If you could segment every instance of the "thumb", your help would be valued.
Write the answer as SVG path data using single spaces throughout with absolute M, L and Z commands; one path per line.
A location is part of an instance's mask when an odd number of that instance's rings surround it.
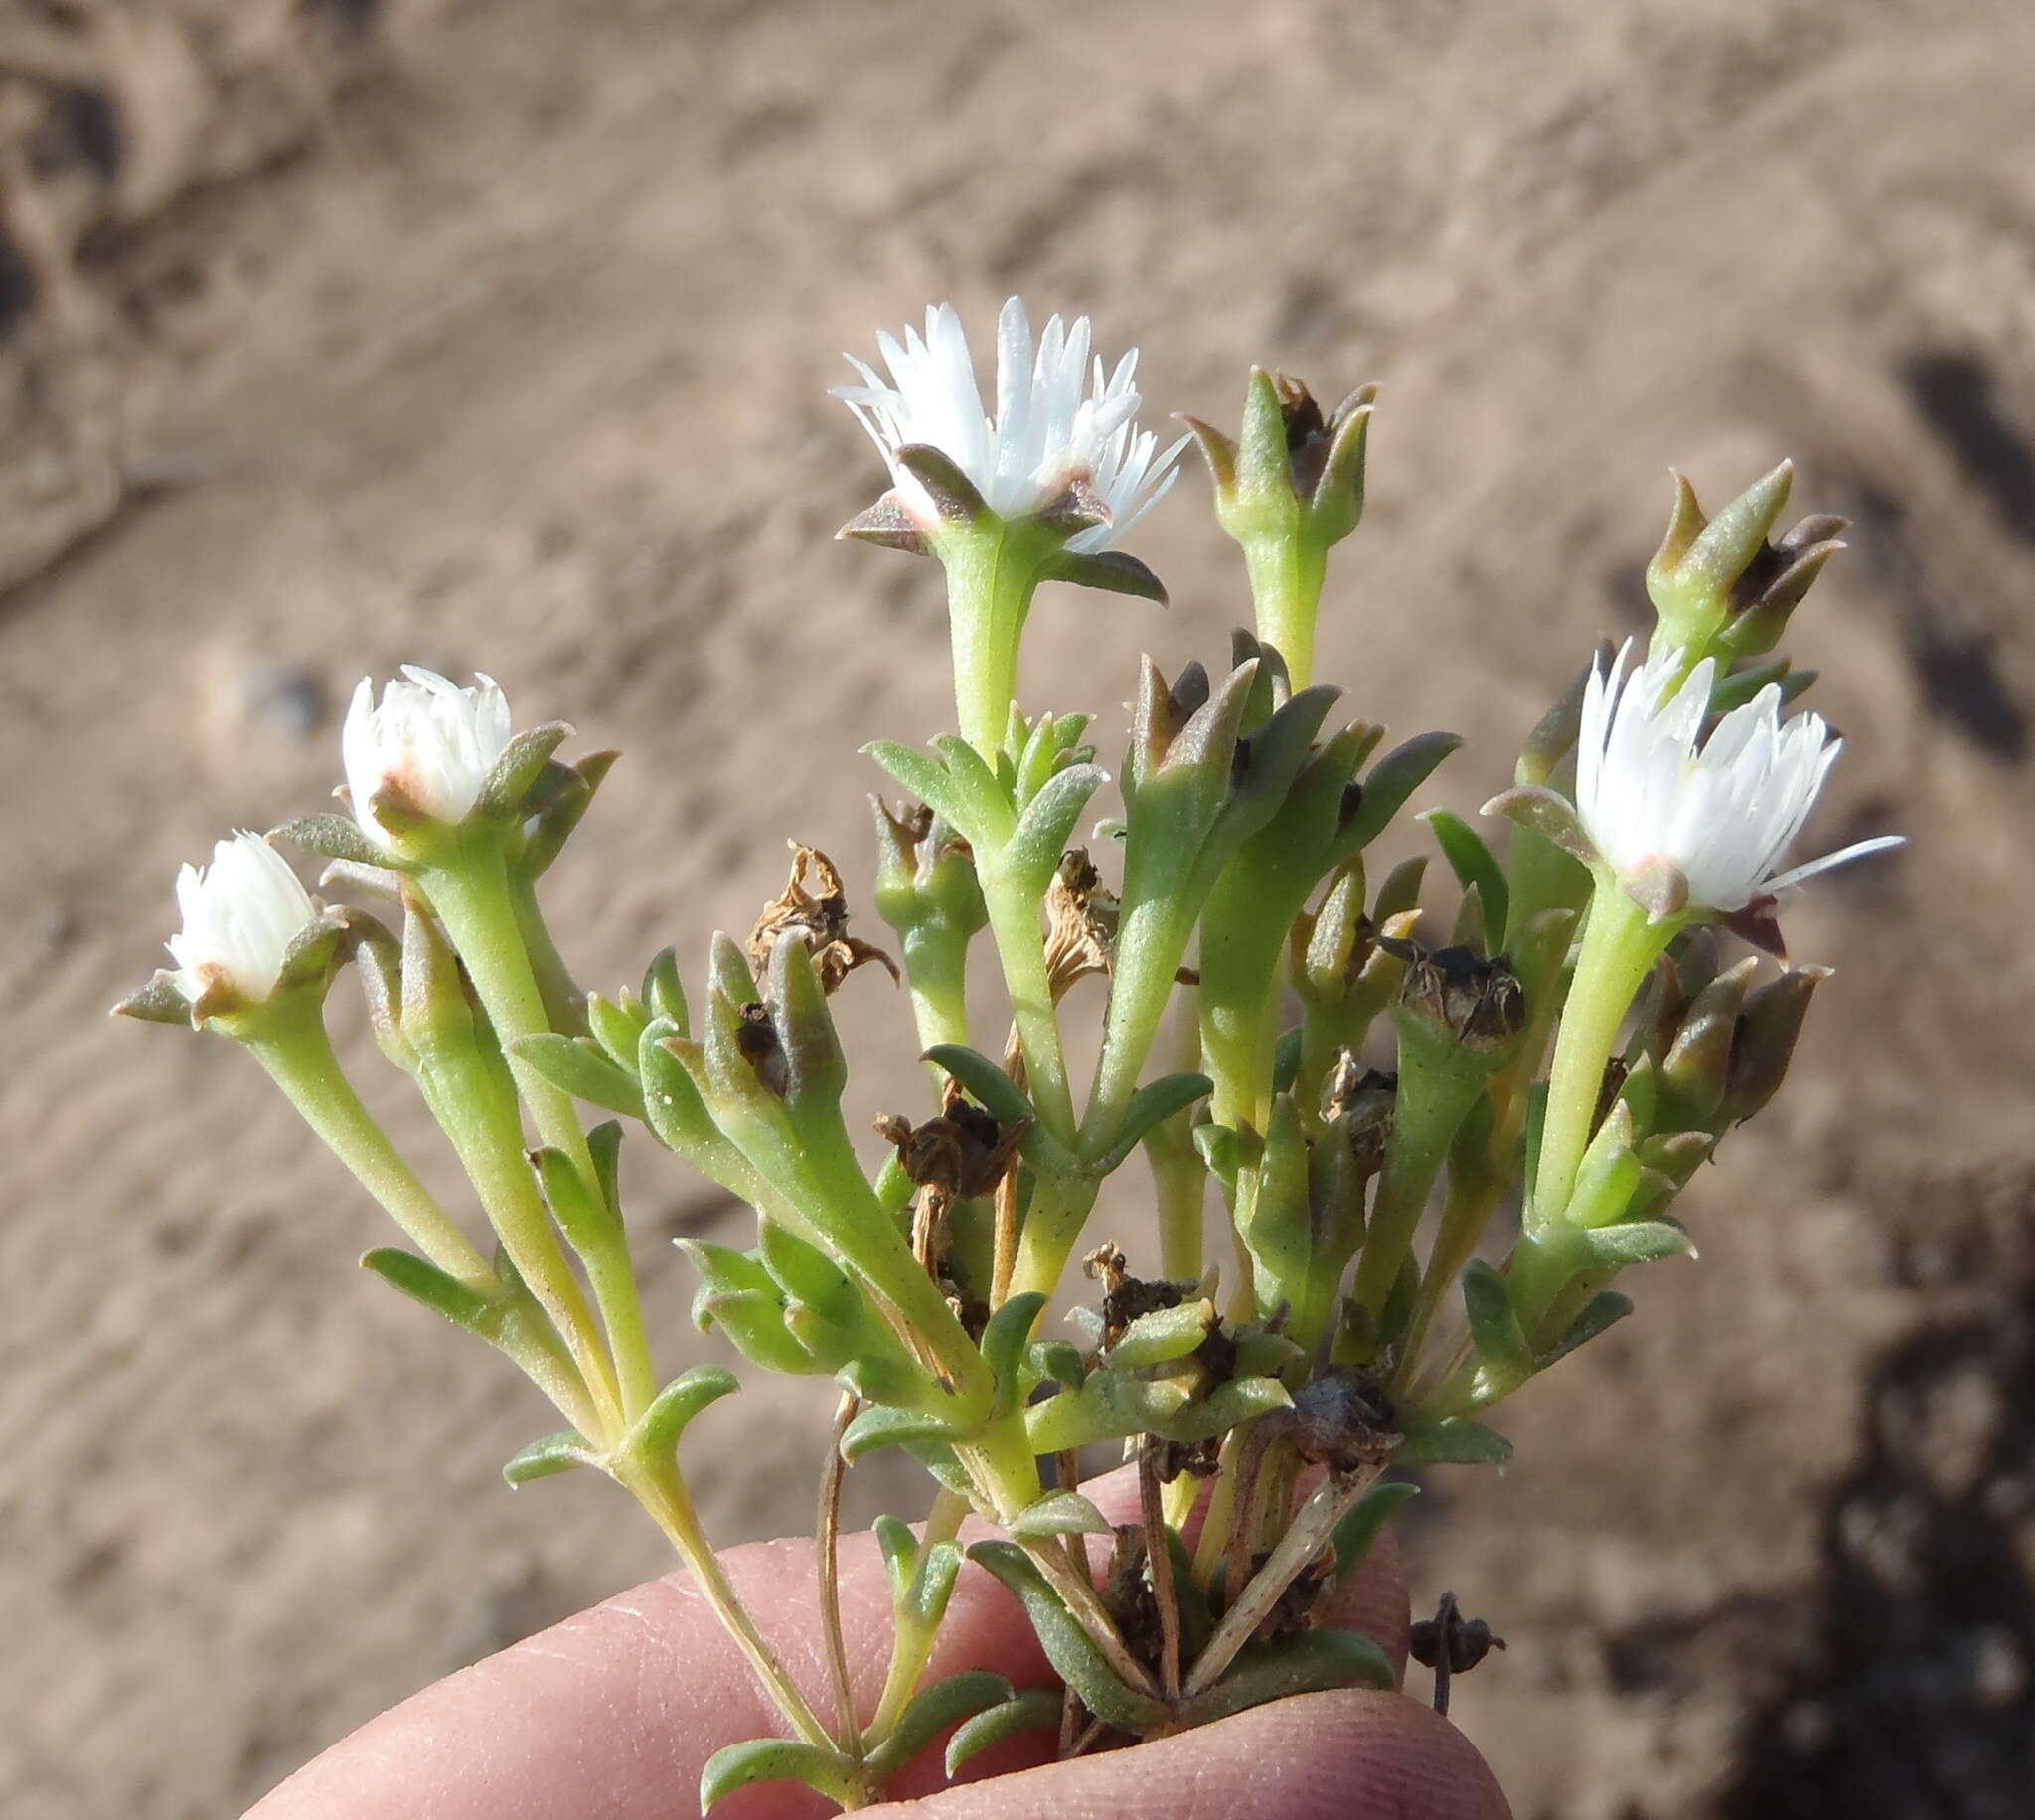
M 1127 1813 L 1164 1814 L 1168 1820 L 1509 1820 L 1509 1809 L 1491 1772 L 1460 1733 L 1426 1708 L 1396 1694 L 1337 1692 L 1285 1699 L 1217 1723 L 1140 1746 L 1050 1764 L 866 1811 L 878 1820 L 1122 1820 Z

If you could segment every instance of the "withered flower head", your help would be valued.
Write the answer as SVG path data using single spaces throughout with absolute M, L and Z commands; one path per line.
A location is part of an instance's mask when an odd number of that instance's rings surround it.
M 1428 952 L 1415 941 L 1380 936 L 1378 946 L 1408 963 L 1399 1002 L 1447 1031 L 1466 1047 L 1492 1051 L 1510 1040 L 1524 1025 L 1524 999 L 1506 955 L 1487 959 L 1460 945 Z
M 872 962 L 882 965 L 895 983 L 901 981 L 898 969 L 885 952 L 847 933 L 850 916 L 843 880 L 833 862 L 821 851 L 792 840 L 793 864 L 784 891 L 763 908 L 745 946 L 750 966 L 759 977 L 765 973 L 777 941 L 787 934 L 806 942 L 824 990 L 831 997 L 851 972 Z M 817 894 L 806 887 L 809 870 L 818 884 Z

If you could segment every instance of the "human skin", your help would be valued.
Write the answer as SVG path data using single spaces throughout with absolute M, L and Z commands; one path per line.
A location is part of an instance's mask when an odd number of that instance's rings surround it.
M 721 1744 L 782 1731 L 733 1644 L 683 1573 L 645 1584 L 448 1678 L 379 1717 L 308 1764 L 253 1808 L 246 1820 L 697 1820 L 700 1769 Z M 1348 1691 L 1293 1698 L 1159 1742 L 1054 1763 L 1045 1738 L 1018 1740 L 970 1763 L 960 1786 L 945 1787 L 937 1744 L 892 1783 L 892 1800 L 865 1813 L 939 1820 L 1508 1820 L 1509 1811 L 1490 1772 L 1462 1735 L 1417 1700 L 1395 1693 Z M 732 1549 L 724 1559 L 732 1579 L 791 1673 L 809 1693 L 829 1686 L 815 1619 L 816 1577 L 810 1541 L 785 1541 Z M 972 1567 L 961 1577 L 929 1675 L 989 1666 L 1023 1687 L 1050 1677 L 1016 1599 Z M 887 1658 L 890 1588 L 872 1537 L 859 1534 L 841 1545 L 841 1596 L 851 1672 L 862 1714 L 872 1708 Z M 1394 1543 L 1387 1531 L 1329 1617 L 1375 1637 L 1403 1670 L 1409 1609 Z M 772 1783 L 738 1792 L 715 1808 L 715 1820 L 797 1820 L 834 1811 L 802 1787 Z M 1136 1490 L 1121 1474 L 1088 1488 L 1110 1516 L 1128 1519 Z

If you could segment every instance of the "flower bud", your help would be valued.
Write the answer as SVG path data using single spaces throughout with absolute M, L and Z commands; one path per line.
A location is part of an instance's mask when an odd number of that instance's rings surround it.
M 1254 367 L 1248 383 L 1240 440 L 1235 442 L 1198 419 L 1181 417 L 1195 438 L 1214 481 L 1218 516 L 1225 530 L 1240 543 L 1300 533 L 1321 549 L 1347 537 L 1359 525 L 1364 503 L 1365 444 L 1378 387 L 1368 384 L 1355 389 L 1327 414 L 1302 381 L 1286 374 Z
M 1845 546 L 1837 539 L 1845 521 L 1825 514 L 1804 519 L 1774 543 L 1766 540 L 1788 500 L 1795 470 L 1786 460 L 1708 520 L 1686 478 L 1674 474 L 1676 497 L 1666 534 L 1647 571 L 1647 587 L 1660 618 L 1660 648 L 1675 647 L 1695 660 L 1715 650 L 1728 657 L 1755 655 L 1773 649 L 1792 613 L 1830 557 Z

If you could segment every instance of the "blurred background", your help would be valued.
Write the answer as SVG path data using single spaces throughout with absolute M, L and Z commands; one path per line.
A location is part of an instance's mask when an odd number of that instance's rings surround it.
M 506 1368 L 351 1268 L 379 1218 L 233 1046 L 105 1020 L 161 956 L 175 869 L 226 832 L 316 808 L 337 777 L 337 718 L 356 680 L 405 660 L 498 676 L 525 722 L 560 715 L 626 753 L 548 898 L 583 980 L 612 986 L 668 941 L 696 974 L 712 928 L 746 929 L 800 834 L 866 877 L 866 738 L 920 738 L 950 723 L 936 569 L 829 539 L 881 482 L 867 442 L 827 391 L 875 333 L 949 296 L 983 329 L 1006 292 L 1093 314 L 1104 349 L 1141 344 L 1147 408 L 1233 421 L 1249 362 L 1283 365 L 1329 395 L 1379 379 L 1368 523 L 1332 570 L 1322 674 L 1348 683 L 1352 712 L 1470 735 L 1441 796 L 1474 806 L 1597 635 L 1639 627 L 1673 461 L 1714 505 L 1790 453 L 1800 509 L 1850 513 L 1853 544 L 1795 623 L 1824 712 L 1854 736 L 1814 831 L 1820 847 L 1892 827 L 1911 849 L 1820 883 L 1790 919 L 1797 956 L 1835 964 L 1788 1091 L 1684 1200 L 1704 1255 L 1642 1277 L 1639 1315 L 1507 1409 L 1513 1468 L 1436 1476 L 1411 1528 L 1416 1601 L 1452 1588 L 1512 1645 L 1459 1687 L 1456 1712 L 1528 1819 L 2025 1815 L 2035 1759 L 2035 979 L 2029 754 L 2035 672 L 2035 17 L 2021 0 L 1452 0 L 991 6 L 747 0 L 5 0 L 0 5 L 0 980 L 7 1037 L 0 1111 L 0 1601 L 7 1636 L 0 1803 L 14 1817 L 227 1815 L 360 1720 L 460 1663 L 663 1568 L 661 1544 L 617 1491 L 575 1475 L 510 1494 L 498 1464 L 552 1421 Z M 1099 710 L 1114 746 L 1137 653 L 1216 656 L 1247 603 L 1193 471 L 1134 540 L 1174 589 L 1173 609 L 1051 590 L 1034 613 L 1026 701 Z M 704 1506 L 728 1541 L 805 1527 L 827 1399 L 763 1386 L 720 1437 Z M 714 1193 L 639 1144 L 629 1174 L 668 1368 L 702 1355 L 671 1234 L 737 1229 Z M 854 1013 L 905 1083 L 909 1024 L 880 977 L 860 977 Z M 871 1468 L 856 1508 L 916 1510 L 917 1488 Z M 364 1080 L 405 1138 L 424 1136 L 388 1076 Z

